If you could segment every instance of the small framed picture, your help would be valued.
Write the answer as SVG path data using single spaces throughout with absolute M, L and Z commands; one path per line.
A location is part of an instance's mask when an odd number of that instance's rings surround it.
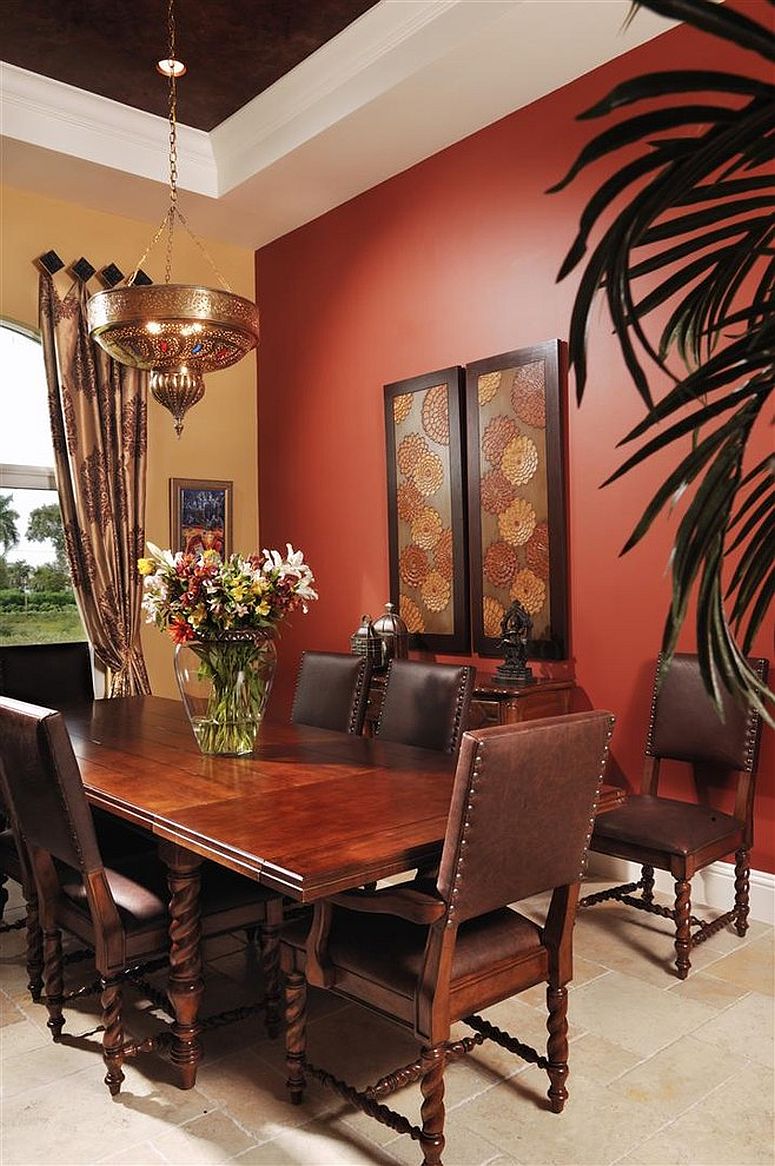
M 170 482 L 170 509 L 171 549 L 192 553 L 212 549 L 225 558 L 231 553 L 232 535 L 232 500 L 233 482 L 227 481 L 193 480 L 172 478 Z

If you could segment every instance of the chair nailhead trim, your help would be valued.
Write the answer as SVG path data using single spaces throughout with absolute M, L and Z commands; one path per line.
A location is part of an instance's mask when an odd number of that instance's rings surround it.
M 457 860 L 455 869 L 453 889 L 451 895 L 453 901 L 449 904 L 446 924 L 447 928 L 454 925 L 455 907 L 455 900 L 459 895 L 459 884 L 462 878 L 462 870 L 465 859 L 463 849 L 467 844 L 466 836 L 472 825 L 472 816 L 476 795 L 476 788 L 484 773 L 484 757 L 485 745 L 480 742 L 474 763 L 473 768 L 466 807 L 466 813 L 458 845 Z
M 604 746 L 602 759 L 595 792 L 591 815 L 589 819 L 589 828 L 583 847 L 581 866 L 579 873 L 579 882 L 583 878 L 588 864 L 589 846 L 594 828 L 595 817 L 609 753 L 609 744 L 613 733 L 614 719 L 610 718 L 608 724 L 608 730 Z

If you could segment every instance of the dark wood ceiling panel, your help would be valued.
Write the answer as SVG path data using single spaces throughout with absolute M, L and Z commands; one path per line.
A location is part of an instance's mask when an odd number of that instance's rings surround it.
M 177 55 L 188 66 L 188 72 L 178 85 L 178 121 L 208 131 L 278 80 L 371 7 L 375 0 L 186 0 L 176 0 Z M 0 56 L 9 63 L 165 117 L 167 113 L 167 82 L 155 70 L 156 61 L 167 55 L 167 0 L 0 0 Z

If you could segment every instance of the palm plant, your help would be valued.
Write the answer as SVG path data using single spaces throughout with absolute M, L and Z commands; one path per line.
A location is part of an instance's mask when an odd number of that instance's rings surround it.
M 670 659 L 693 591 L 697 587 L 696 637 L 705 686 L 719 700 L 719 680 L 738 699 L 767 713 L 763 702 L 772 697 L 744 659 L 775 593 L 775 455 L 748 466 L 745 453 L 754 424 L 765 419 L 775 371 L 775 322 L 772 311 L 775 186 L 771 163 L 775 128 L 775 87 L 755 77 L 710 70 L 656 72 L 623 83 L 579 117 L 596 119 L 634 106 L 636 111 L 592 139 L 555 190 L 563 189 L 585 166 L 625 150 L 628 158 L 595 192 L 582 213 L 579 231 L 557 277 L 562 279 L 586 258 L 572 313 L 568 348 L 580 403 L 587 379 L 586 330 L 597 293 L 602 290 L 627 369 L 645 406 L 645 417 L 619 444 L 643 441 L 604 484 L 615 480 L 667 446 L 676 448 L 676 465 L 645 508 L 622 552 L 636 546 L 660 512 L 673 506 L 690 485 L 694 489 L 676 531 L 672 556 L 672 600 L 664 628 L 663 650 Z M 775 51 L 771 30 L 716 0 L 641 0 L 640 5 L 759 55 L 772 67 Z M 646 369 L 652 362 L 674 382 L 660 401 L 653 400 Z M 655 342 L 648 336 L 644 320 L 659 307 L 668 317 Z M 613 214 L 587 257 L 591 234 L 616 199 L 627 203 Z
M 6 495 L 0 495 L 0 545 L 4 553 L 19 543 L 19 536 L 16 524 L 19 518 L 19 513 L 12 508 L 13 497 L 11 493 Z

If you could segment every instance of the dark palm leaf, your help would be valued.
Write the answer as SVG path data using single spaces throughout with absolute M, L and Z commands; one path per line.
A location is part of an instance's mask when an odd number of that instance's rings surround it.
M 584 168 L 627 148 L 629 160 L 606 179 L 588 202 L 558 280 L 584 262 L 569 329 L 569 354 L 581 402 L 587 378 L 586 334 L 596 297 L 602 290 L 627 369 L 647 410 L 642 420 L 622 441 L 646 439 L 609 479 L 610 483 L 667 446 L 677 448 L 677 463 L 649 503 L 623 550 L 627 551 L 644 536 L 659 513 L 673 504 L 689 485 L 693 490 L 676 533 L 672 563 L 673 596 L 662 643 L 668 658 L 673 650 L 694 589 L 697 594 L 697 645 L 705 684 L 718 700 L 720 682 L 742 701 L 763 709 L 767 693 L 748 667 L 744 656 L 773 599 L 775 575 L 771 566 L 775 547 L 774 458 L 744 473 L 745 454 L 752 428 L 763 414 L 775 377 L 773 290 L 775 283 L 775 180 L 768 170 L 775 145 L 775 87 L 757 78 L 711 70 L 663 71 L 626 81 L 579 117 L 594 118 L 637 107 L 590 141 L 555 190 L 563 189 Z M 715 0 L 643 0 L 641 5 L 758 54 L 770 63 L 775 59 L 772 31 Z M 655 404 L 649 382 L 653 365 L 671 377 L 675 385 Z M 657 339 L 646 331 L 647 317 L 657 309 L 670 309 Z M 731 553 L 738 557 L 725 593 L 722 578 Z M 613 215 L 593 247 L 591 237 L 605 214 Z M 729 623 L 745 635 L 740 650 Z M 647 435 L 664 420 L 670 424 L 656 436 Z M 692 435 L 689 453 L 681 445 Z

